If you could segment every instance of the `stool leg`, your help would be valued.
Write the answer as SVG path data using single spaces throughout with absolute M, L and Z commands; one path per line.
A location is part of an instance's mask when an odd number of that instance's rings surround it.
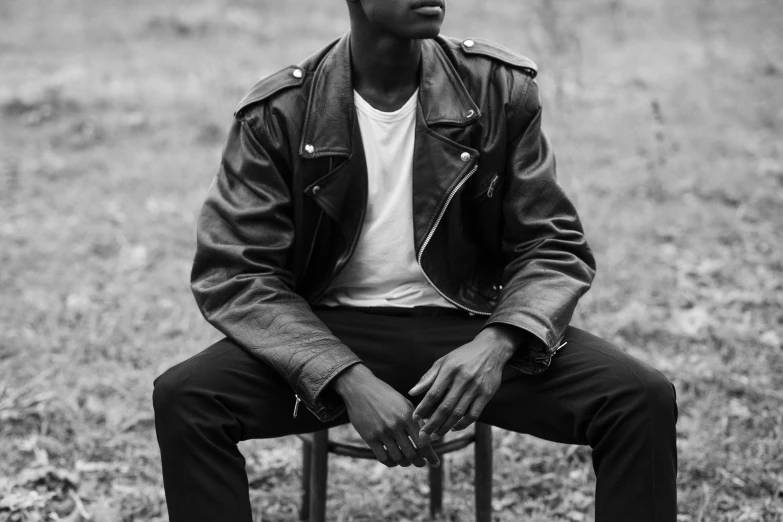
M 442 513 L 443 497 L 444 470 L 445 460 L 443 455 L 439 455 L 440 461 L 440 466 L 436 468 L 429 466 L 430 510 L 431 515 L 434 519 Z
M 299 513 L 299 519 L 302 521 L 308 521 L 309 517 L 310 490 L 312 453 L 312 449 L 311 444 L 303 441 L 302 444 L 302 470 L 301 493 L 301 497 Z
M 326 512 L 327 479 L 328 473 L 328 443 L 329 439 L 328 430 L 322 430 L 314 434 L 313 438 L 311 462 L 310 498 L 309 507 L 310 522 L 325 522 Z
M 475 494 L 476 522 L 491 522 L 492 514 L 492 477 L 493 473 L 492 450 L 492 430 L 491 426 L 481 423 L 476 423 L 475 430 Z

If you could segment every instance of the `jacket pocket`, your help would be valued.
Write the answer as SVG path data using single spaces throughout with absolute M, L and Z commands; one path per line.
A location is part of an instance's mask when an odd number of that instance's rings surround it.
M 501 183 L 501 179 L 499 173 L 493 173 L 492 175 L 488 176 L 484 179 L 480 180 L 479 184 L 473 188 L 472 192 L 466 194 L 467 201 L 471 201 L 484 197 L 491 198 L 495 197 L 498 191 L 498 188 Z

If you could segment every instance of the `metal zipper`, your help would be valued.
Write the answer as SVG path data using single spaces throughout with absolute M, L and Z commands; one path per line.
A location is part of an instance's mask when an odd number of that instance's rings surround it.
M 472 169 L 459 183 L 450 194 L 443 206 L 432 228 L 426 237 L 418 256 L 418 263 L 423 274 L 432 287 L 445 299 L 459 308 L 474 314 L 487 316 L 491 315 L 490 313 L 477 311 L 469 308 L 455 301 L 447 296 L 434 284 L 421 265 L 423 254 L 441 221 L 449 204 L 454 197 L 456 193 L 464 184 L 478 169 L 478 164 L 472 168 Z
M 487 196 L 488 198 L 492 198 L 494 193 L 495 187 L 499 179 L 499 175 L 495 173 L 495 175 L 491 182 L 487 191 Z
M 298 394 L 295 394 L 296 400 L 293 412 L 293 418 L 297 418 L 299 409 L 299 406 L 302 401 Z

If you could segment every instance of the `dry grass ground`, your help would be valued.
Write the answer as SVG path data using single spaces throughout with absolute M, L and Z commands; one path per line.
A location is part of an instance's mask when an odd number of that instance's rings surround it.
M 196 213 L 217 163 L 234 104 L 259 76 L 295 62 L 347 28 L 342 0 L 216 0 L 210 1 L 6 0 L 0 3 L 0 438 L 0 520 L 125 521 L 167 520 L 150 401 L 153 376 L 219 337 L 200 318 L 187 288 Z M 521 1 L 453 2 L 446 33 L 487 37 L 527 53 L 539 62 L 549 130 L 558 152 L 561 179 L 578 203 L 600 265 L 595 287 L 583 300 L 576 321 L 662 369 L 676 384 L 679 396 L 680 522 L 783 520 L 783 14 L 779 0 L 645 0 Z M 504 521 L 591 521 L 593 478 L 587 449 L 560 446 L 496 430 L 495 517 Z M 332 459 L 329 505 L 331 521 L 426 520 L 426 479 L 422 470 L 388 470 L 372 463 Z M 258 520 L 296 520 L 299 469 L 296 439 L 244 443 Z M 471 520 L 470 451 L 462 451 L 450 460 L 446 520 Z

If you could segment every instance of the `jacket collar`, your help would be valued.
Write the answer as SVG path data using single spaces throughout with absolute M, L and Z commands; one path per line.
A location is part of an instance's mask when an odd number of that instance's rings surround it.
M 350 33 L 346 33 L 332 48 L 320 62 L 315 70 L 312 89 L 309 97 L 299 154 L 305 158 L 314 158 L 330 155 L 351 155 L 351 140 L 355 111 L 354 107 L 350 57 Z M 422 40 L 422 71 L 419 89 L 419 105 L 426 125 L 467 125 L 477 120 L 481 115 L 478 107 L 470 96 L 451 62 L 441 47 L 435 40 Z

